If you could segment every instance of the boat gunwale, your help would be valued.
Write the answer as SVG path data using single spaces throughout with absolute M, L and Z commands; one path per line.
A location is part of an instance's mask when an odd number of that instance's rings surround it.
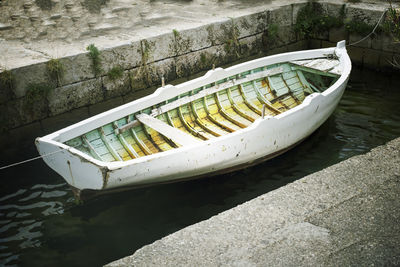
M 222 141 L 235 135 L 250 131 L 257 127 L 259 123 L 265 120 L 280 120 L 288 116 L 309 105 L 313 99 L 320 95 L 327 96 L 338 88 L 348 78 L 351 68 L 351 62 L 344 45 L 343 41 L 338 43 L 336 47 L 292 52 L 269 56 L 242 63 L 225 69 L 219 68 L 209 71 L 203 76 L 195 79 L 175 86 L 169 85 L 159 88 L 152 94 L 102 113 L 62 129 L 53 133 L 37 139 L 37 142 L 44 142 L 66 150 L 72 154 L 82 158 L 100 167 L 106 167 L 110 170 L 118 169 L 133 164 L 137 164 L 155 159 L 161 157 L 165 157 L 172 153 L 177 153 L 178 151 L 189 150 L 201 145 L 205 146 Z M 295 60 L 324 57 L 335 52 L 339 59 L 342 72 L 337 81 L 325 91 L 321 93 L 312 93 L 305 98 L 302 103 L 291 109 L 274 116 L 268 116 L 258 118 L 249 126 L 226 135 L 204 141 L 200 144 L 194 144 L 125 161 L 111 162 L 100 161 L 84 153 L 73 147 L 64 144 L 60 135 L 66 135 L 82 127 L 90 123 L 94 124 L 83 132 L 84 133 L 116 120 L 129 114 L 135 113 L 129 108 L 134 107 L 140 110 L 144 108 L 139 105 L 152 106 L 147 101 L 154 100 L 158 102 L 162 101 L 161 97 L 168 98 L 173 94 L 174 96 L 182 94 L 194 89 L 205 85 L 243 72 L 248 70 L 279 63 Z M 113 115 L 115 116 L 105 122 L 98 122 L 102 118 L 110 117 Z M 81 136 L 79 132 L 66 140 Z M 287 59 L 288 56 L 294 56 L 296 59 Z

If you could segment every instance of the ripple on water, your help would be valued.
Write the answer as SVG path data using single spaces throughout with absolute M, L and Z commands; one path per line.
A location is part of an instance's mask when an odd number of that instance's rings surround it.
M 43 221 L 47 216 L 61 214 L 64 212 L 65 203 L 67 203 L 65 197 L 69 194 L 69 189 L 64 182 L 61 184 L 40 184 L 34 185 L 26 189 L 19 189 L 15 192 L 4 196 L 0 199 L 0 232 L 1 236 L 0 241 L 0 261 L 5 265 L 14 262 L 19 259 L 19 255 L 24 249 L 38 247 L 42 244 L 41 238 L 43 237 Z

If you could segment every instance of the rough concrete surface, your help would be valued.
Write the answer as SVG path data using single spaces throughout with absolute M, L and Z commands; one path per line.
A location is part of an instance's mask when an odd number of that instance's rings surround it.
M 111 263 L 107 266 L 286 266 L 398 266 L 400 262 L 400 137 L 384 145 L 376 148 L 364 155 L 356 156 L 254 199 L 202 222 L 192 225 L 140 249 L 132 255 Z

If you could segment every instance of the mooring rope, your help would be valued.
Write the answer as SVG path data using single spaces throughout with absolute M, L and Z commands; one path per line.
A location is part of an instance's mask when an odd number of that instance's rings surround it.
M 61 150 L 54 151 L 47 154 L 31 158 L 29 158 L 29 159 L 14 163 L 4 166 L 0 167 L 0 170 L 6 169 L 12 167 L 22 164 L 39 159 L 43 158 L 50 155 L 60 152 L 66 149 L 59 149 Z
M 374 34 L 377 28 L 381 22 L 384 16 L 388 10 L 389 9 L 385 9 L 378 21 L 374 28 L 373 29 L 368 35 L 361 39 L 355 42 L 350 44 L 350 43 L 346 46 L 352 46 L 361 42 L 365 40 L 371 36 L 373 34 Z

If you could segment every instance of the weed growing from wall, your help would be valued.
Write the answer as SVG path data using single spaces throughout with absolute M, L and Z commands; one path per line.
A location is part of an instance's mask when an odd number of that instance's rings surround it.
M 92 66 L 95 76 L 98 76 L 101 72 L 102 71 L 101 64 L 100 52 L 97 47 L 93 44 L 90 44 L 86 49 L 88 52 L 89 50 L 89 57 L 91 58 L 92 62 Z
M 32 83 L 27 86 L 24 101 L 24 108 L 27 110 L 33 110 L 34 106 L 38 103 L 43 103 L 43 101 L 47 103 L 47 97 L 50 92 L 53 88 L 51 85 L 42 83 Z
M 48 61 L 46 65 L 50 78 L 59 86 L 64 75 L 65 70 L 63 65 L 59 59 L 52 59 Z
M 141 43 L 141 61 L 140 65 L 137 70 L 136 73 L 129 75 L 131 86 L 131 88 L 144 88 L 151 85 L 152 81 L 148 63 L 149 63 L 150 59 L 152 56 L 152 46 L 150 42 L 146 40 L 142 40 Z
M 205 65 L 207 62 L 207 58 L 205 53 L 201 53 L 200 57 L 200 61 L 202 65 Z
M 13 91 L 14 85 L 15 80 L 13 75 L 11 71 L 7 70 L 4 70 L 4 71 L 0 73 L 0 90 L 4 92 L 9 92 L 9 93 Z
M 327 15 L 320 4 L 315 2 L 309 2 L 306 6 L 299 10 L 296 22 L 294 26 L 294 30 L 296 31 L 300 38 L 314 38 L 323 33 L 327 31 L 331 28 L 343 26 L 344 12 L 344 4 L 338 17 Z
M 344 22 L 346 30 L 350 33 L 356 33 L 360 35 L 367 35 L 371 32 L 372 32 L 375 26 L 367 23 L 361 20 L 352 20 Z
M 393 8 L 391 1 L 390 2 L 390 6 L 386 15 L 386 18 L 383 24 L 382 28 L 384 32 L 392 37 L 394 44 L 396 44 L 400 46 L 400 9 Z M 391 62 L 392 66 L 397 69 L 400 70 L 400 58 L 399 56 L 395 56 Z
M 113 80 L 113 81 L 122 77 L 123 75 L 123 73 L 124 69 L 120 66 L 115 66 L 111 69 L 110 69 L 108 73 L 107 72 L 107 76 L 111 79 L 109 80 Z
M 240 34 L 240 32 L 239 28 L 235 23 L 233 19 L 231 17 L 231 25 L 230 27 L 225 34 L 229 37 L 225 41 L 224 48 L 227 53 L 233 53 L 237 56 L 235 57 L 240 57 L 240 46 L 238 38 Z
M 174 42 L 173 47 L 172 47 L 176 55 L 178 55 L 188 51 L 190 49 L 191 43 L 190 39 L 184 39 L 178 30 L 174 29 L 173 28 Z
M 384 32 L 392 36 L 393 39 L 395 43 L 399 43 L 400 45 L 400 9 L 397 9 L 393 7 L 391 2 L 390 1 L 390 6 L 387 12 L 385 22 L 384 22 L 382 27 Z

